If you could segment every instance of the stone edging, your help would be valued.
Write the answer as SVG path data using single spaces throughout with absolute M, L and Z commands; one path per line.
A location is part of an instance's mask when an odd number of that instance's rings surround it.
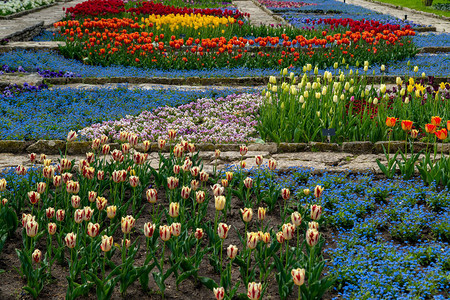
M 43 31 L 44 25 L 44 21 L 41 21 L 28 27 L 24 28 L 9 35 L 4 38 L 5 40 L 14 41 L 27 41 L 38 35 Z
M 45 78 L 44 83 L 52 85 L 81 84 L 101 85 L 110 83 L 147 84 L 176 85 L 186 85 L 209 86 L 213 85 L 222 86 L 250 86 L 267 85 L 269 78 L 267 77 L 248 77 L 226 78 L 201 78 L 197 77 L 177 78 L 169 78 L 157 77 L 153 78 L 141 77 L 109 77 L 111 78 L 101 77 L 96 78 L 90 77 L 81 78 L 77 77 L 72 78 Z M 381 83 L 381 76 L 367 76 L 367 83 Z M 387 84 L 396 82 L 397 76 L 383 76 L 383 82 Z M 443 77 L 435 77 L 434 81 L 439 84 L 442 82 L 448 82 L 450 79 Z
M 253 143 L 248 145 L 249 151 L 256 151 L 267 152 L 271 154 L 282 153 L 309 152 L 341 152 L 359 154 L 382 154 L 389 144 L 386 140 L 374 143 L 366 141 L 364 142 L 345 142 L 341 145 L 334 143 L 311 142 L 307 143 L 282 143 L 278 144 L 272 143 L 267 143 L 263 144 Z M 0 140 L 0 153 L 36 153 L 55 154 L 64 153 L 66 148 L 66 142 L 62 140 L 44 140 L 32 141 L 10 140 Z M 221 144 L 204 143 L 200 144 L 196 144 L 196 149 L 200 151 L 213 151 L 218 148 L 221 151 L 239 151 L 240 144 Z M 91 151 L 91 142 L 87 141 L 82 141 L 78 142 L 70 142 L 67 146 L 67 153 L 72 155 L 75 154 L 84 154 Z M 396 151 L 405 149 L 405 141 L 390 141 L 390 153 L 395 153 Z M 418 151 L 426 149 L 427 143 L 413 142 L 414 151 Z M 438 152 L 443 151 L 447 153 L 450 148 L 450 144 L 437 144 L 437 148 Z M 152 143 L 149 151 L 154 152 L 159 151 L 157 143 Z M 119 148 L 119 143 L 110 143 L 111 150 Z M 143 144 L 138 144 L 135 148 L 139 151 L 143 151 Z M 166 145 L 164 152 L 168 151 L 169 147 Z
M 443 20 L 450 21 L 450 17 L 448 17 L 437 15 L 433 13 L 425 12 L 413 9 L 406 7 L 394 5 L 395 4 L 386 3 L 374 0 L 362 0 L 364 1 L 374 3 L 379 5 L 388 7 L 400 10 L 402 10 L 417 14 L 420 14 L 426 16 Z
M 55 2 L 45 5 L 31 9 L 22 11 L 9 15 L 4 16 L 0 16 L 0 20 L 9 20 L 13 19 L 26 15 L 51 7 L 61 3 L 59 1 L 55 1 Z
M 256 0 L 251 0 L 254 4 L 260 8 L 265 12 L 271 16 L 274 19 L 282 23 L 287 26 L 292 26 L 292 25 L 288 23 L 285 19 L 280 16 L 275 14 L 274 12 L 270 10 L 264 5 L 260 3 Z

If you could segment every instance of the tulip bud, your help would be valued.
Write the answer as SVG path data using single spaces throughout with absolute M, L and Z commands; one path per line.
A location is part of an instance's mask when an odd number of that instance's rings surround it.
M 296 228 L 297 227 L 301 225 L 302 218 L 299 212 L 296 211 L 291 214 L 291 219 L 293 226 L 294 224 Z
M 217 231 L 219 238 L 224 239 L 226 238 L 229 230 L 229 226 L 228 225 L 223 223 L 219 223 L 218 226 Z
M 251 250 L 255 249 L 259 240 L 259 236 L 258 233 L 251 232 L 247 232 L 247 248 L 249 248 Z
M 255 161 L 256 165 L 260 166 L 262 164 L 263 160 L 263 159 L 262 155 L 256 155 L 255 157 Z
M 276 84 L 276 77 L 274 76 L 270 76 L 269 78 L 269 82 L 272 84 Z
M 167 225 L 164 225 L 159 227 L 160 232 L 160 236 L 161 240 L 165 242 L 169 240 L 171 236 L 171 227 Z
M 226 203 L 226 199 L 225 196 L 215 196 L 215 209 L 218 211 L 222 211 L 224 208 Z
M 419 70 L 418 66 L 415 66 L 413 70 L 414 70 L 414 71 L 416 74 Z
M 201 171 L 199 174 L 199 178 L 201 182 L 207 182 L 209 179 L 209 174 L 204 171 Z
M 381 65 L 380 70 L 382 71 L 380 72 L 385 72 L 385 65 L 383 65 L 385 64 Z
M 121 222 L 121 228 L 123 233 L 126 234 L 130 233 L 135 224 L 135 220 L 133 216 L 127 215 L 126 217 L 122 217 Z
M 242 216 L 243 221 L 246 223 L 250 222 L 252 218 L 253 214 L 253 212 L 251 208 L 243 208 L 245 209 L 240 209 Z
M 29 220 L 25 225 L 26 231 L 27 236 L 32 237 L 32 238 L 36 236 L 38 232 L 39 226 L 39 224 L 35 221 L 34 220 L 34 216 L 33 219 Z
M 102 210 L 106 208 L 107 203 L 107 199 L 103 197 L 97 197 L 96 204 L 96 206 L 98 210 Z
M 57 225 L 54 223 L 48 223 L 48 231 L 49 235 L 54 235 L 56 233 Z
M 30 158 L 30 162 L 33 163 L 35 162 L 37 157 L 36 153 L 30 153 L 29 158 Z
M 62 181 L 62 177 L 58 175 L 57 176 L 53 176 L 53 184 L 55 187 L 59 187 L 61 185 Z
M 48 219 L 52 219 L 55 215 L 55 209 L 52 207 L 50 207 L 46 209 L 46 215 Z
M 311 219 L 314 220 L 319 220 L 322 212 L 322 207 L 317 205 L 312 205 L 311 208 Z
M 74 213 L 74 219 L 75 223 L 79 224 L 83 221 L 84 217 L 84 209 L 76 209 Z
M 169 211 L 169 215 L 173 218 L 175 218 L 179 216 L 179 203 L 177 202 L 172 202 L 171 204 L 170 202 Z
M 418 130 L 414 129 L 412 130 L 411 131 L 411 138 L 415 139 L 416 138 L 418 137 Z
M 40 250 L 37 249 L 36 248 L 32 254 L 32 258 L 35 263 L 40 263 L 42 258 L 42 254 Z
M 244 185 L 247 189 L 251 189 L 253 183 L 253 179 L 249 177 L 246 177 L 244 180 Z
M 39 193 L 34 191 L 30 191 L 29 193 L 28 191 L 28 197 L 30 201 L 31 204 L 34 205 L 38 202 L 39 202 L 40 198 L 40 194 Z M 6 181 L 4 181 L 5 183 L 5 187 L 6 185 Z M 0 184 L 1 186 L 1 182 Z M 1 187 L 0 189 L 1 191 Z
M 305 278 L 305 269 L 297 268 L 299 269 L 293 269 L 291 272 L 292 277 L 295 285 L 300 286 L 304 284 Z
M 230 259 L 234 259 L 237 255 L 238 249 L 235 245 L 229 245 L 227 249 L 227 255 Z
M 181 223 L 172 223 L 171 226 L 171 234 L 176 237 L 178 237 L 181 233 Z
M 102 145 L 108 142 L 108 137 L 106 135 L 102 134 L 100 138 L 100 142 Z
M 113 245 L 113 238 L 112 236 L 108 236 L 104 235 L 102 236 L 102 240 L 100 246 L 100 247 L 103 252 L 109 252 L 111 249 Z
M 196 167 L 192 167 L 190 171 L 192 176 L 195 177 L 197 177 L 199 175 L 200 169 L 198 166 L 194 166 Z
M 110 151 L 110 146 L 108 144 L 104 144 L 102 147 L 102 153 L 103 155 L 107 155 Z
M 278 242 L 281 244 L 285 241 L 283 234 L 283 232 L 277 232 L 276 237 Z
M 295 231 L 295 227 L 294 225 L 290 223 L 285 223 L 287 224 L 283 224 L 282 229 L 284 239 L 288 241 L 292 239 L 294 235 Z
M 258 220 L 263 221 L 265 219 L 266 213 L 266 209 L 262 207 L 259 207 L 258 210 Z
M 191 184 L 191 188 L 194 192 L 195 191 L 200 187 L 200 182 L 197 180 L 192 180 L 190 186 Z
M 217 184 L 214 184 L 212 187 L 212 189 L 214 196 L 221 196 L 223 194 L 224 190 L 224 189 L 221 185 Z
M 24 166 L 20 165 L 16 167 L 15 172 L 17 175 L 21 175 L 23 176 L 27 174 L 27 170 Z
M 88 206 L 85 206 L 84 209 L 84 215 L 83 220 L 86 221 L 90 221 L 92 217 L 94 210 Z
M 314 230 L 318 231 L 319 229 L 319 224 L 317 222 L 313 221 L 312 221 L 308 223 L 308 229 Z
M 213 290 L 216 300 L 220 300 L 224 299 L 225 293 L 225 291 L 223 287 L 219 287 L 217 288 L 213 288 Z M 271 77 L 273 77 L 272 75 Z
M 168 187 L 170 190 L 174 190 L 178 185 L 179 181 L 179 179 L 174 177 L 168 177 L 167 179 L 167 183 Z
M 283 188 L 281 191 L 281 195 L 284 200 L 289 200 L 290 198 L 290 190 L 286 188 Z
M 242 145 L 241 144 L 240 149 L 239 151 L 241 156 L 245 156 L 246 155 L 248 151 L 248 147 L 244 145 Z
M 306 233 L 306 241 L 307 243 L 310 247 L 314 247 L 318 242 L 319 236 L 319 232 L 316 230 L 308 229 Z
M 105 175 L 104 171 L 98 171 L 97 174 L 97 180 L 101 181 L 104 180 L 104 175 Z
M 71 249 L 75 248 L 76 244 L 76 241 L 77 235 L 72 232 L 66 235 L 65 240 L 66 246 Z
M 203 229 L 199 228 L 196 228 L 196 230 L 194 234 L 195 238 L 198 240 L 202 239 L 202 238 L 204 234 Z
M 71 130 L 71 132 L 70 130 L 67 136 L 67 142 L 71 142 L 75 140 L 77 138 L 77 134 L 76 132 Z
M 110 206 L 109 205 L 106 209 L 107 213 L 107 217 L 110 219 L 113 219 L 116 215 L 117 207 L 114 205 Z
M 65 216 L 65 211 L 61 209 L 60 209 L 56 211 L 56 219 L 57 221 L 62 222 L 64 220 Z
M 252 283 L 248 283 L 248 290 L 247 297 L 251 300 L 258 300 L 261 296 L 261 292 L 262 288 L 261 283 L 251 282 Z
M 322 186 L 318 185 L 314 188 L 314 195 L 316 198 L 320 198 L 323 192 L 324 188 Z
M 87 228 L 87 233 L 91 238 L 96 237 L 99 233 L 100 225 L 98 223 L 94 224 L 90 222 L 89 221 Z

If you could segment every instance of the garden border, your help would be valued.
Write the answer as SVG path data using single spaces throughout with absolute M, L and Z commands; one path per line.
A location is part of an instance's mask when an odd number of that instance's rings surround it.
M 388 146 L 389 141 L 381 141 L 374 143 L 367 141 L 358 141 L 354 142 L 343 142 L 342 145 L 335 143 L 312 142 L 306 143 L 250 143 L 248 146 L 250 151 L 256 151 L 267 152 L 271 154 L 284 153 L 309 152 L 342 152 L 356 154 L 382 154 Z M 35 153 L 56 154 L 63 153 L 66 148 L 66 141 L 62 140 L 41 140 L 35 141 L 13 140 L 0 140 L 0 153 L 13 153 L 17 154 L 28 153 Z M 226 151 L 239 151 L 240 144 L 222 144 L 200 143 L 195 145 L 198 151 L 214 151 L 218 149 L 223 152 Z M 72 155 L 77 154 L 84 154 L 92 151 L 91 147 L 92 141 L 78 141 L 67 143 L 67 153 Z M 390 141 L 390 147 L 391 153 L 405 149 L 405 141 Z M 415 142 L 411 144 L 416 152 L 427 148 L 427 143 Z M 437 152 L 443 151 L 447 153 L 450 149 L 450 144 L 442 144 L 437 144 Z M 158 143 L 152 141 L 149 152 L 159 152 Z M 110 143 L 111 150 L 120 148 L 119 143 Z M 144 152 L 144 148 L 142 142 L 136 146 L 136 150 Z M 167 144 L 162 151 L 169 152 L 169 147 Z
M 0 16 L 0 20 L 10 20 L 23 16 L 33 13 L 34 13 L 43 9 L 49 8 L 58 4 L 61 2 L 67 2 L 65 1 L 58 1 L 58 0 L 50 4 L 45 5 L 31 9 L 22 11 L 12 14 L 4 16 Z

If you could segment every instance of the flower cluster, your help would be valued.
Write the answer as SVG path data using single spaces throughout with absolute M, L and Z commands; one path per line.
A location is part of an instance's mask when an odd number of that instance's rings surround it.
M 31 9 L 50 4 L 55 2 L 58 0 L 7 0 L 9 1 L 4 1 L 0 2 L 0 16 L 3 16 L 12 14 Z

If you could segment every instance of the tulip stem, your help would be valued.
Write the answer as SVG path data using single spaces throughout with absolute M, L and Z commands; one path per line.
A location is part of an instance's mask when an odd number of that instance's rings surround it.
M 223 254 L 223 239 L 221 239 L 220 258 L 220 271 L 222 275 L 223 258 L 222 256 Z
M 286 253 L 286 270 L 288 267 L 288 256 L 289 244 L 289 240 L 286 240 L 286 251 L 285 249 Z
M 299 284 L 298 289 L 298 300 L 301 300 L 302 296 L 301 298 L 301 287 Z
M 251 248 L 247 259 L 247 268 L 246 273 L 247 271 L 246 278 L 246 285 L 248 284 L 249 280 L 248 281 L 248 276 L 250 265 L 250 261 L 252 250 Z
M 103 279 L 105 282 L 105 266 L 106 256 L 106 252 L 105 252 L 103 257 L 103 261 L 102 270 Z
M 161 268 L 161 274 L 163 274 L 163 267 L 164 259 L 165 245 L 165 241 L 163 245 L 161 260 L 160 262 Z
M 216 209 L 215 214 L 214 229 L 214 230 L 217 234 L 217 224 L 218 212 Z
M 49 252 L 48 250 L 49 256 L 49 274 L 51 277 L 51 272 L 52 262 L 51 258 L 52 252 L 52 235 L 49 235 Z

